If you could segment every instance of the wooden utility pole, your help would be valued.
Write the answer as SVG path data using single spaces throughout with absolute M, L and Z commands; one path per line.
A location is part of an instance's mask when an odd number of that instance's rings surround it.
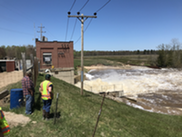
M 22 57 L 22 61 L 23 69 L 23 76 L 27 75 L 26 74 L 26 64 L 25 53 L 21 53 Z
M 34 72 L 34 59 L 33 54 L 30 54 L 31 62 L 32 67 L 31 70 L 33 83 L 35 83 L 34 78 L 35 77 Z
M 33 65 L 34 71 L 34 86 L 36 86 L 36 83 L 38 75 L 38 60 L 35 56 L 34 58 L 34 67 Z
M 85 16 L 82 14 L 80 15 L 68 15 L 68 17 L 74 17 L 78 18 L 81 22 L 81 95 L 83 95 L 83 88 L 84 74 L 83 60 L 83 56 L 85 55 L 83 55 L 84 45 L 83 39 L 84 31 L 84 22 L 89 18 L 97 18 L 97 16 Z M 69 11 L 68 14 L 70 14 Z

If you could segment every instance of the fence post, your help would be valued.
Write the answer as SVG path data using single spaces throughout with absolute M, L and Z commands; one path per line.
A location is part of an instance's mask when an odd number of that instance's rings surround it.
M 38 61 L 36 57 L 34 57 L 34 67 L 33 65 L 34 73 L 34 85 L 36 85 L 37 78 L 38 74 Z
M 99 120 L 101 113 L 103 104 L 105 97 L 105 93 L 106 95 L 105 91 L 104 94 L 103 98 L 99 112 L 97 120 L 95 127 L 94 132 L 92 137 L 94 137 L 96 130 Z
M 33 54 L 30 54 L 31 63 L 32 67 L 31 70 L 33 83 L 35 84 L 35 82 L 34 79 L 35 81 L 34 76 L 35 78 L 34 71 L 34 61 Z
M 121 88 L 124 94 L 123 85 L 124 84 L 121 84 Z
M 54 116 L 54 125 L 56 122 L 57 112 L 58 100 L 59 93 L 57 93 L 56 104 L 56 106 Z
M 22 55 L 22 59 L 23 71 L 23 78 L 26 74 L 26 67 L 27 69 L 26 65 L 25 54 L 23 51 L 21 54 Z
M 40 61 L 37 57 L 36 59 L 37 63 L 37 75 L 39 73 L 40 69 Z

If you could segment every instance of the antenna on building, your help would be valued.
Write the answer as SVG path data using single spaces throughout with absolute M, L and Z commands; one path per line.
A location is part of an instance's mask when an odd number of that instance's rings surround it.
M 42 41 L 48 41 L 48 38 L 44 36 L 42 37 Z
M 42 31 L 42 28 L 44 28 L 44 26 L 42 26 L 42 23 L 40 27 L 39 25 L 40 31 L 36 31 L 39 33 L 40 33 L 40 38 L 41 40 L 39 41 L 43 41 L 42 33 L 46 33 L 46 31 Z

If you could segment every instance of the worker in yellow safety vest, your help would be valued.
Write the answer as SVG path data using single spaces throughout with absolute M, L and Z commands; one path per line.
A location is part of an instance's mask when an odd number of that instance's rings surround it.
M 6 120 L 3 112 L 1 106 L 0 109 L 0 137 L 4 137 L 4 135 L 8 135 L 10 131 L 9 125 L 8 124 Z
M 47 74 L 45 76 L 45 80 L 40 84 L 39 91 L 41 94 L 43 102 L 43 119 L 46 120 L 44 119 L 48 120 L 50 117 L 49 118 L 50 112 L 50 108 L 52 103 L 53 95 L 53 83 L 49 80 L 51 80 L 51 75 Z

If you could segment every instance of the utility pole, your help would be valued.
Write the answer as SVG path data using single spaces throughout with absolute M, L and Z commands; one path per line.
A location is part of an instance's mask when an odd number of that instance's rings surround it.
M 43 41 L 42 34 L 42 33 L 46 33 L 46 31 L 42 31 L 42 28 L 44 28 L 44 26 L 42 26 L 42 23 L 40 27 L 39 25 L 40 31 L 36 31 L 39 33 L 40 33 L 40 37 L 41 41 Z
M 22 57 L 22 61 L 23 71 L 23 78 L 26 74 L 26 70 L 27 68 L 26 64 L 25 53 L 23 52 L 21 52 Z
M 84 28 L 83 30 L 84 26 L 84 22 L 89 18 L 97 18 L 97 16 L 84 16 L 83 14 L 79 15 L 80 13 L 79 12 L 77 13 L 78 15 L 70 15 L 70 12 L 67 13 L 69 14 L 68 17 L 75 17 L 79 19 L 81 23 L 81 95 L 83 95 L 83 88 L 84 74 L 83 59 L 83 55 L 84 45 L 83 40 Z

